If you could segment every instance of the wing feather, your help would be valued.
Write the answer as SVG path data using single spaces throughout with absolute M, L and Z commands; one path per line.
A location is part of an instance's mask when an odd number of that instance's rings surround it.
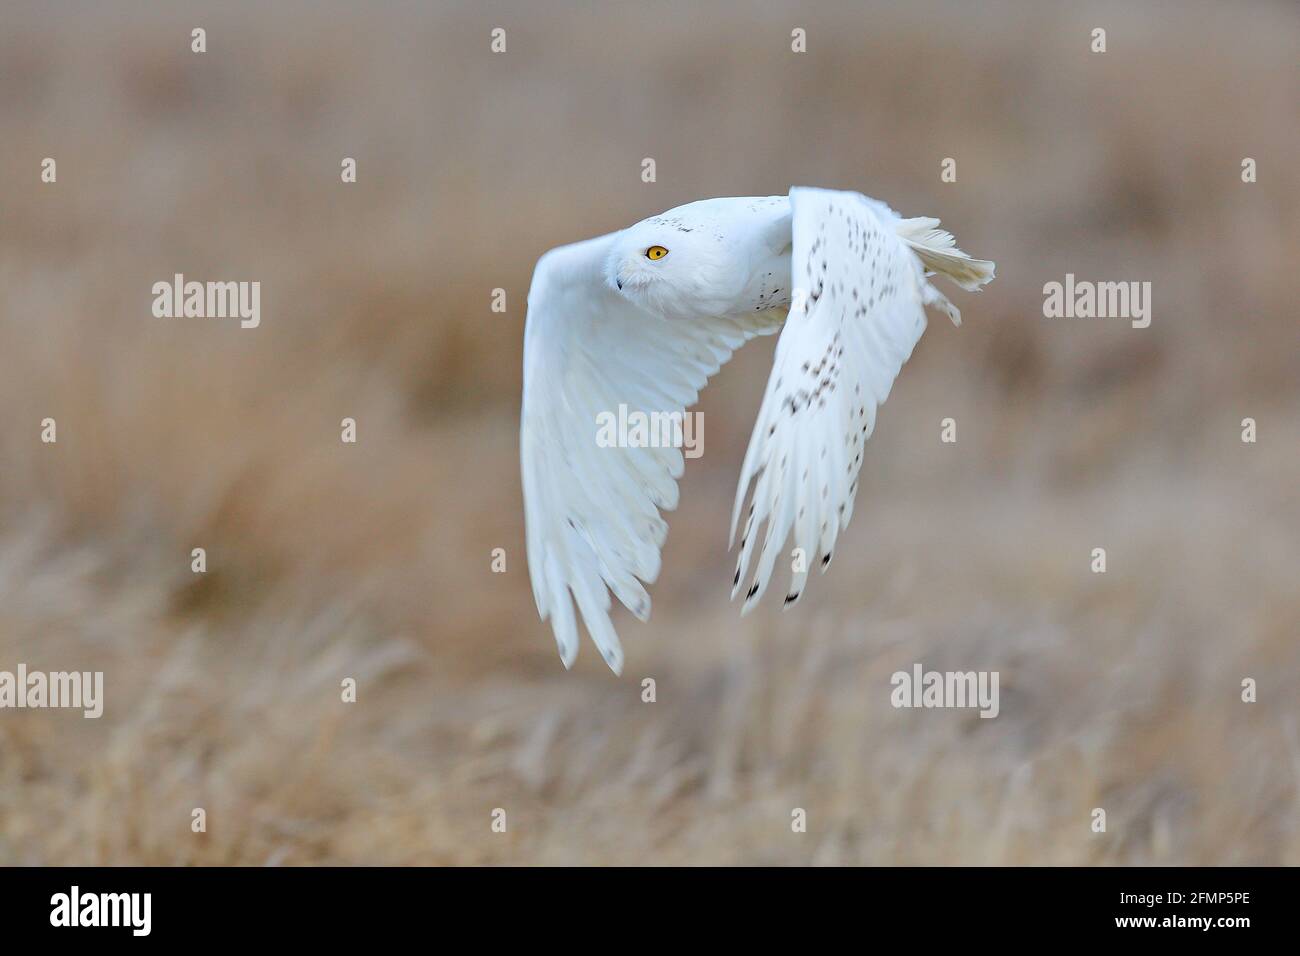
M 967 288 L 992 278 L 993 264 L 971 259 L 955 248 L 951 236 L 936 229 L 937 220 L 903 220 L 886 205 L 856 193 L 800 188 L 791 189 L 793 302 L 742 468 L 732 519 L 732 542 L 748 499 L 732 595 L 745 588 L 744 612 L 750 611 L 766 590 L 776 563 L 793 533 L 792 576 L 784 604 L 797 602 L 805 588 L 808 568 L 829 565 L 839 532 L 849 525 L 866 442 L 874 429 L 877 406 L 886 401 L 894 381 L 926 327 L 925 305 L 938 304 L 957 320 L 956 311 L 926 280 L 926 268 L 939 269 Z
M 563 663 L 570 667 L 579 651 L 574 603 L 602 657 L 615 672 L 621 672 L 624 654 L 610 618 L 610 592 L 642 621 L 649 616 L 651 602 L 644 586 L 657 578 L 667 526 L 659 512 L 674 510 L 685 462 L 681 450 L 673 447 L 599 447 L 597 416 L 605 412 L 683 413 L 698 400 L 699 391 L 740 345 L 756 335 L 776 330 L 773 317 L 765 314 L 684 322 L 669 320 L 643 310 L 607 286 L 602 265 L 613 235 L 555 249 L 539 260 L 531 286 L 525 339 L 523 405 L 521 419 L 521 468 L 525 507 L 528 562 L 539 614 L 551 621 Z

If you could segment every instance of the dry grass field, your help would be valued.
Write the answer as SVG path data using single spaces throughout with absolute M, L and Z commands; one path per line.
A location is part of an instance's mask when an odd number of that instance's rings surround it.
M 0 0 L 0 667 L 104 671 L 106 713 L 0 710 L 0 864 L 1300 864 L 1300 354 L 1297 350 L 1300 244 L 1300 12 L 1290 3 L 521 3 L 31 4 Z M 935 318 L 878 417 L 852 527 L 800 606 L 785 614 L 774 596 L 743 621 L 729 597 L 726 515 L 771 358 L 771 341 L 749 345 L 704 392 L 705 455 L 687 466 L 648 625 L 616 615 L 628 658 L 622 679 L 609 673 L 589 643 L 568 673 L 534 607 L 524 557 L 517 442 L 526 287 L 540 253 L 703 196 L 783 194 L 792 183 L 861 189 L 909 215 L 939 215 L 969 252 L 998 261 L 998 279 L 977 297 L 953 290 L 963 327 Z M 912 666 L 1001 672 L 1001 714 L 892 709 L 889 677 Z M 151 316 L 152 284 L 174 275 L 262 282 L 262 325 Z M 1154 321 L 1044 319 L 1042 285 L 1065 277 L 1152 282 Z M 208 53 L 189 52 L 191 27 L 207 28 Z M 1108 53 L 1088 52 L 1094 26 L 1108 29 Z M 343 156 L 358 159 L 358 183 L 339 182 Z M 357 419 L 358 443 L 339 442 L 341 418 Z M 808 53 L 789 52 L 794 26 L 808 30 Z M 958 420 L 956 444 L 938 441 L 942 418 Z M 208 573 L 190 572 L 193 547 L 207 548 Z M 1242 157 L 1258 160 L 1259 182 L 1241 182 Z M 1106 834 L 1089 830 L 1091 808 L 1108 810 Z M 1107 548 L 1108 572 L 1090 572 L 1092 548 Z M 508 30 L 504 56 L 488 51 L 495 26 Z M 939 181 L 942 158 L 957 159 L 957 183 Z M 357 703 L 340 702 L 342 678 L 358 680 Z M 791 833 L 793 807 L 808 811 L 808 833 Z M 1258 703 L 1240 701 L 1244 677 L 1258 680 Z M 494 547 L 507 549 L 508 572 L 490 573 Z M 57 184 L 39 180 L 45 156 L 57 159 Z M 639 181 L 645 156 L 657 160 L 657 183 Z M 57 420 L 57 444 L 39 441 L 45 417 Z M 193 808 L 207 810 L 207 833 L 190 832 Z M 1258 442 L 1240 441 L 1244 417 L 1258 421 Z M 493 808 L 508 811 L 507 833 L 490 831 Z M 641 702 L 642 678 L 656 678 L 657 702 Z M 489 310 L 495 287 L 508 294 L 506 315 Z

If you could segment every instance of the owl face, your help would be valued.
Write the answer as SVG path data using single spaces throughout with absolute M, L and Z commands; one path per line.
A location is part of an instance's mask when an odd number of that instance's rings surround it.
M 624 231 L 616 239 L 605 266 L 608 285 L 625 298 L 647 310 L 668 317 L 704 314 L 706 309 L 717 309 L 716 298 L 720 278 L 727 270 L 722 248 L 703 243 L 695 231 L 648 220 Z

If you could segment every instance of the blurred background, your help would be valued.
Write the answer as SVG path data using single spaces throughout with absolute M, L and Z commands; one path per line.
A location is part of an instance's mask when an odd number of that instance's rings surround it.
M 106 713 L 97 722 L 70 711 L 0 712 L 0 863 L 111 864 L 1085 864 L 1300 863 L 1300 494 L 1300 362 L 1296 351 L 1300 192 L 1300 12 L 1290 3 L 760 3 L 24 4 L 3 0 L 0 28 L 0 669 L 104 670 Z M 616 615 L 629 662 L 619 680 L 587 643 L 568 674 L 534 608 L 524 557 L 517 442 L 526 287 L 539 254 L 701 197 L 785 193 L 792 183 L 858 189 L 909 215 L 938 215 L 968 252 L 998 261 L 998 279 L 977 296 L 946 288 L 965 316 L 961 329 L 937 317 L 903 371 L 870 442 L 852 528 L 795 612 L 772 597 L 743 622 L 729 595 L 726 517 L 775 343 L 750 344 L 704 392 L 705 456 L 688 464 L 648 625 Z M 918 662 L 932 669 L 1001 671 L 1001 715 L 892 709 L 889 676 Z M 260 280 L 262 322 L 153 318 L 151 285 L 178 272 L 193 280 Z M 1065 277 L 1152 282 L 1154 321 L 1044 319 L 1042 286 Z M 357 419 L 358 443 L 339 442 L 341 418 Z M 942 418 L 957 419 L 958 443 L 939 443 Z M 340 183 L 341 158 L 357 158 L 358 182 Z M 1107 834 L 1090 832 L 1091 808 L 1107 809 Z M 1107 548 L 1108 573 L 1090 572 L 1092 548 Z M 39 442 L 44 417 L 57 419 L 58 444 Z M 207 548 L 208 573 L 190 572 L 193 547 Z M 1108 53 L 1090 53 L 1092 28 L 1106 28 Z M 1244 677 L 1258 680 L 1259 703 L 1240 702 Z M 42 158 L 57 159 L 57 184 L 40 182 Z M 342 678 L 358 680 L 357 703 L 340 702 Z M 189 51 L 194 26 L 207 29 L 207 53 Z M 507 53 L 489 52 L 492 28 L 506 29 Z M 1257 419 L 1258 443 L 1241 442 L 1242 418 Z M 792 808 L 807 810 L 808 833 L 791 833 Z M 1242 158 L 1258 161 L 1258 183 L 1241 182 Z M 642 158 L 657 160 L 657 183 L 640 182 Z M 808 53 L 790 52 L 793 28 L 806 29 Z M 190 832 L 193 808 L 207 810 L 207 833 Z M 641 702 L 642 678 L 657 680 L 657 703 Z M 957 182 L 940 182 L 942 158 L 956 159 Z M 489 310 L 495 287 L 507 290 L 508 313 Z M 490 831 L 492 809 L 507 810 L 507 833 Z M 490 572 L 495 547 L 507 549 L 507 573 Z

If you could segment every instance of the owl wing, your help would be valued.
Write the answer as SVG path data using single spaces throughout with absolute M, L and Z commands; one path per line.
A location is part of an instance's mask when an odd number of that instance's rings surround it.
M 769 313 L 686 322 L 666 320 L 631 303 L 606 285 L 603 261 L 614 234 L 552 250 L 538 261 L 529 294 L 524 353 L 524 384 L 521 423 L 521 466 L 529 569 L 539 614 L 552 624 L 562 660 L 569 667 L 579 651 L 574 602 L 589 633 L 610 668 L 620 673 L 624 654 L 610 618 L 610 591 L 640 619 L 648 618 L 651 603 L 643 584 L 656 580 L 668 527 L 659 512 L 673 510 L 678 502 L 677 480 L 685 467 L 679 447 L 603 447 L 601 428 L 620 413 L 682 413 L 697 401 L 699 391 L 745 340 L 774 330 L 780 322 Z
M 885 205 L 856 193 L 797 187 L 790 191 L 793 221 L 792 278 L 794 297 L 741 472 L 731 525 L 732 544 L 747 496 L 751 503 L 744 521 L 732 597 L 745 587 L 745 613 L 762 597 L 788 538 L 793 532 L 792 579 L 784 601 L 788 607 L 802 595 L 809 566 L 829 564 L 838 534 L 850 521 L 866 441 L 873 431 L 877 406 L 885 401 L 894 381 L 926 327 L 925 305 L 940 306 L 957 324 L 960 314 L 926 279 L 926 269 L 943 272 L 968 289 L 991 280 L 994 264 L 969 258 L 932 219 L 903 220 Z

